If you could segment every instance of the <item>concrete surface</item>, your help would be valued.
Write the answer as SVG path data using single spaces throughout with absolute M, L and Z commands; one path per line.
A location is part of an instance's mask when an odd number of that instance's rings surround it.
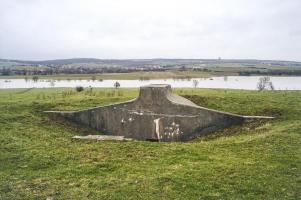
M 210 133 L 230 126 L 240 124 L 247 120 L 262 118 L 269 118 L 271 117 L 253 116 L 243 116 L 214 110 L 198 106 L 189 100 L 172 93 L 170 85 L 156 85 L 151 85 L 140 87 L 140 92 L 138 98 L 127 102 L 84 110 L 71 112 L 47 111 L 47 113 L 54 116 L 62 116 L 67 119 L 95 129 L 107 135 L 122 136 L 139 140 L 162 141 L 184 141 L 192 139 L 204 134 Z
M 124 136 L 120 136 L 104 135 L 88 135 L 86 136 L 74 136 L 73 139 L 77 139 L 92 140 L 104 141 L 106 140 L 113 141 L 111 140 L 116 141 L 127 141 L 132 139 L 125 138 Z

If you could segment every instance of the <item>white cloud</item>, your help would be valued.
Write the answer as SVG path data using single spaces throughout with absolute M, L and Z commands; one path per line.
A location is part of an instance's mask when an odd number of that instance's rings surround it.
M 216 58 L 220 56 L 224 58 L 245 58 L 270 59 L 301 60 L 300 54 L 301 50 L 301 1 L 297 0 L 282 1 L 278 0 L 227 0 L 127 0 L 25 0 L 0 0 L 0 57 L 5 58 L 32 59 L 48 59 L 78 57 L 117 58 L 152 58 L 156 57 L 181 58 Z

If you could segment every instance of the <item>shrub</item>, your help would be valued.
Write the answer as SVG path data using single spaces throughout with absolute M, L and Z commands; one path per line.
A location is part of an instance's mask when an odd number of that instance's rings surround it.
M 37 82 L 39 78 L 38 76 L 33 76 L 32 79 L 34 82 Z
M 84 90 L 83 86 L 76 86 L 75 90 L 78 92 L 80 92 Z

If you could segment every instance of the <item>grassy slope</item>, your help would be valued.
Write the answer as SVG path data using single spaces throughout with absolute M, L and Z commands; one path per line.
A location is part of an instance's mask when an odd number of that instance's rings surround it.
M 0 199 L 45 199 L 50 196 L 56 199 L 296 199 L 300 198 L 301 184 L 300 175 L 301 157 L 301 92 L 265 92 L 225 90 L 209 90 L 205 89 L 195 90 L 175 90 L 180 94 L 188 97 L 198 104 L 212 108 L 246 115 L 261 114 L 278 116 L 277 120 L 247 124 L 241 127 L 234 127 L 207 137 L 202 138 L 186 143 L 116 142 L 75 141 L 71 136 L 94 131 L 81 128 L 65 122 L 51 120 L 40 111 L 47 110 L 69 110 L 86 108 L 130 99 L 137 96 L 137 89 L 129 90 L 123 89 L 113 94 L 111 90 L 99 89 L 91 92 L 75 93 L 68 89 L 23 90 L 0 90 Z

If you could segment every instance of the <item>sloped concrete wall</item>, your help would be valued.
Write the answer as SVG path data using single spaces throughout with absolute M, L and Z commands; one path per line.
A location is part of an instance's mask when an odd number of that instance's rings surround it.
M 53 115 L 62 116 L 70 120 L 95 129 L 100 131 L 105 134 L 112 135 L 123 136 L 140 140 L 176 141 L 183 141 L 191 139 L 201 135 L 219 130 L 229 126 L 243 123 L 246 117 L 237 115 L 213 110 L 197 106 L 192 102 L 184 98 L 171 93 L 171 87 L 168 85 L 151 85 L 149 86 L 141 87 L 139 97 L 135 100 L 119 104 L 73 112 L 47 112 Z

